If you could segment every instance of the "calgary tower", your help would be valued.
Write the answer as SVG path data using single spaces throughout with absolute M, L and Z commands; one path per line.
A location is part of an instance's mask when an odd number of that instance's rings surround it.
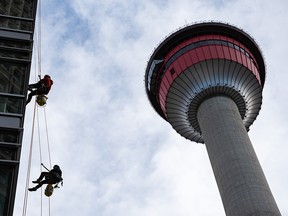
M 233 26 L 224 23 L 208 22 L 187 26 L 168 36 L 155 50 L 148 63 L 145 76 L 145 86 L 148 98 L 158 114 L 172 125 L 175 130 L 185 138 L 198 143 L 205 143 L 215 177 L 225 210 L 227 216 L 277 216 L 281 215 L 265 177 L 250 140 L 247 132 L 259 113 L 262 102 L 262 92 L 265 81 L 265 64 L 261 52 L 256 43 L 247 33 Z

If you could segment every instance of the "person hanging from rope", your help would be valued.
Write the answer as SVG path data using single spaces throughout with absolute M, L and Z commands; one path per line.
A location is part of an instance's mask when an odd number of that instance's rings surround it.
M 62 182 L 62 186 L 63 184 L 62 171 L 58 165 L 54 165 L 52 170 L 49 171 L 43 164 L 42 163 L 41 165 L 48 170 L 48 172 L 42 172 L 38 179 L 36 181 L 32 181 L 32 183 L 39 184 L 34 187 L 27 189 L 30 191 L 35 191 L 39 188 L 42 187 L 43 184 L 56 184 L 53 188 L 58 187 L 58 183 Z M 44 178 L 45 178 L 45 180 L 41 180 Z
M 26 100 L 26 105 L 30 102 L 33 96 L 38 95 L 46 95 L 48 94 L 50 90 L 52 85 L 53 85 L 53 81 L 49 75 L 45 75 L 43 79 L 42 80 L 40 76 L 40 81 L 34 84 L 29 84 L 28 86 L 28 90 L 31 91 L 28 95 L 27 102 Z

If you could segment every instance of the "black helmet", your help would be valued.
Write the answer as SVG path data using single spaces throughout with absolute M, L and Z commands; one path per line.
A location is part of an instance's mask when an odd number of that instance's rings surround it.
M 52 78 L 50 76 L 46 74 L 44 77 L 45 78 Z
M 59 169 L 61 168 L 57 165 L 55 165 L 54 164 L 53 169 Z

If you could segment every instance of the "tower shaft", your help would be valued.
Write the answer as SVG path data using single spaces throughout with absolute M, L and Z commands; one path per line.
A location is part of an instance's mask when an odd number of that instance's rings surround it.
M 225 210 L 227 216 L 277 216 L 281 215 L 269 187 L 256 155 L 247 133 L 236 104 L 233 100 L 225 96 L 213 96 L 200 104 L 197 114 L 197 119 L 200 126 L 217 183 Z

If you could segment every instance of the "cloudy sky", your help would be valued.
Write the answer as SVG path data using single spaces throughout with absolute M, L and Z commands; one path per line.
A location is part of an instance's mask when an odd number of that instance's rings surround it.
M 154 49 L 164 37 L 184 25 L 196 22 L 213 20 L 229 23 L 245 30 L 257 41 L 265 57 L 267 68 L 267 74 L 263 97 L 263 105 L 257 120 L 251 127 L 249 134 L 265 174 L 282 215 L 288 216 L 288 168 L 288 149 L 286 137 L 288 132 L 287 97 L 288 86 L 287 55 L 288 21 L 287 14 L 288 2 L 284 0 L 165 0 L 47 0 L 41 2 L 41 35 L 38 31 L 39 40 L 35 41 L 34 61 L 31 73 L 31 82 L 35 81 L 35 75 L 39 70 L 36 58 L 41 57 L 41 73 L 51 75 L 54 82 L 45 111 L 46 112 L 52 164 L 59 164 L 63 171 L 64 187 L 56 190 L 50 200 L 51 215 L 116 216 L 198 216 L 225 215 L 223 207 L 206 150 L 204 145 L 190 142 L 179 135 L 151 107 L 146 95 L 144 85 L 144 73 L 147 62 Z M 26 109 L 25 128 L 21 161 L 14 215 L 22 215 L 28 161 L 28 153 L 31 140 L 34 104 L 31 102 Z M 41 153 L 43 163 L 49 166 L 44 116 L 44 109 L 38 109 L 40 133 L 39 139 L 35 130 L 30 181 L 36 179 L 40 173 L 39 141 L 41 140 Z M 39 216 L 41 211 L 41 192 L 39 190 L 28 195 L 27 216 Z M 48 197 L 42 196 L 43 215 L 48 215 Z

